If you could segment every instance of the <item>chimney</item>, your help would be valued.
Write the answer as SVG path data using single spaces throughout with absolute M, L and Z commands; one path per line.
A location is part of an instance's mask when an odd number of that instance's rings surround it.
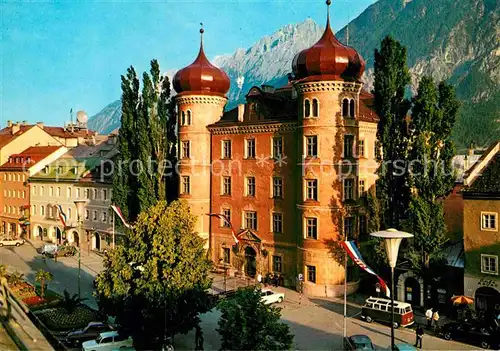
M 22 123 L 23 126 L 26 126 L 27 124 L 27 120 L 23 120 Z
M 44 129 L 44 123 L 42 122 L 36 122 L 36 125 L 42 129 Z
M 17 123 L 11 125 L 11 134 L 13 135 L 20 131 L 20 125 L 21 127 L 20 123 L 17 122 Z
M 8 120 L 7 123 L 7 127 L 10 128 L 11 128 L 13 124 L 11 120 Z
M 245 104 L 239 104 L 238 107 L 238 122 L 243 122 L 244 118 L 245 108 Z

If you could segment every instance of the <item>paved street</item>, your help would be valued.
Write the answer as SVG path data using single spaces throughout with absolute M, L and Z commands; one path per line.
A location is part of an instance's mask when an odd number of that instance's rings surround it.
M 340 350 L 342 346 L 343 324 L 343 299 L 306 298 L 291 290 L 280 288 L 276 288 L 286 294 L 285 302 L 281 304 L 282 310 L 282 319 L 289 324 L 294 337 L 294 349 L 303 350 Z M 55 280 L 49 284 L 49 288 L 61 294 L 65 288 L 71 293 L 77 293 L 78 262 L 76 257 L 59 258 L 57 263 L 52 259 L 43 260 L 33 247 L 28 243 L 17 248 L 13 247 L 0 247 L 0 263 L 8 265 L 10 272 L 17 270 L 25 274 L 29 281 L 34 282 L 34 277 L 36 270 L 41 268 L 52 272 Z M 359 308 L 350 304 L 348 311 L 349 318 L 347 324 L 348 335 L 359 334 L 365 334 L 369 336 L 378 348 L 387 348 L 390 343 L 390 328 L 381 324 L 373 323 L 369 324 L 358 318 Z M 92 253 L 82 252 L 81 287 L 82 296 L 90 299 L 86 302 L 91 306 L 96 307 L 96 303 L 92 296 L 93 282 L 94 277 L 102 267 L 102 261 L 100 257 Z M 220 313 L 216 310 L 202 316 L 202 326 L 204 333 L 205 350 L 216 350 L 220 346 L 218 333 L 215 331 Z M 467 350 L 478 349 L 461 343 L 446 341 L 426 334 L 423 344 L 425 350 Z M 194 332 L 185 335 L 177 336 L 175 340 L 176 349 L 194 349 Z M 414 331 L 401 328 L 396 331 L 397 342 L 415 343 Z M 240 279 L 228 278 L 225 285 L 228 290 L 247 285 L 246 281 Z M 223 278 L 215 275 L 213 291 L 224 291 Z
M 18 271 L 24 274 L 29 282 L 34 283 L 37 269 L 43 269 L 52 273 L 54 277 L 53 281 L 48 284 L 49 289 L 61 294 L 66 288 L 70 294 L 74 294 L 78 293 L 78 263 L 77 256 L 58 258 L 58 263 L 48 257 L 45 261 L 42 256 L 36 252 L 36 248 L 28 242 L 19 247 L 0 247 L 0 264 L 4 264 L 8 266 L 8 272 Z M 81 297 L 89 299 L 85 302 L 93 308 L 97 308 L 96 302 L 92 295 L 93 287 L 93 280 L 95 276 L 102 267 L 102 261 L 100 257 L 93 253 L 82 252 L 81 261 Z

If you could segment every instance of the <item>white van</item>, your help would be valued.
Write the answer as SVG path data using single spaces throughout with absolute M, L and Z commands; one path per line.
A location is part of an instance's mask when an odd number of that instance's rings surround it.
M 42 244 L 44 245 L 39 249 L 39 253 L 40 253 L 43 255 L 48 255 L 46 254 L 52 255 L 56 253 L 58 249 L 58 248 L 57 244 L 47 243 L 46 244 Z

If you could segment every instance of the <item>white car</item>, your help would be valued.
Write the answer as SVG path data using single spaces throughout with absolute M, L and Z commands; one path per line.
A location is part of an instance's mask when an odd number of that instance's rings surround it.
M 283 293 L 275 292 L 271 290 L 266 289 L 261 291 L 261 301 L 265 304 L 280 303 L 284 300 L 285 294 Z
M 82 351 L 111 351 L 116 349 L 120 349 L 129 348 L 133 346 L 133 341 L 131 337 L 126 337 L 121 335 L 116 331 L 106 332 L 100 333 L 96 340 L 92 340 L 86 341 L 82 343 Z
M 24 244 L 26 240 L 22 239 L 7 238 L 3 238 L 1 239 L 0 240 L 0 247 L 5 246 L 19 246 Z

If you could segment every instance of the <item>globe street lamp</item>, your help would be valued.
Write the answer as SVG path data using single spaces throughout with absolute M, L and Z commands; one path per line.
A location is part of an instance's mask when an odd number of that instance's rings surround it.
M 79 240 L 80 241 L 82 237 L 83 215 L 85 206 L 87 202 L 87 200 L 75 200 L 74 202 L 76 207 L 77 213 L 78 232 Z M 81 279 L 81 251 L 79 247 L 77 247 L 78 255 L 78 296 L 80 299 L 81 295 L 81 283 L 80 285 Z
M 404 238 L 409 238 L 414 236 L 412 234 L 396 230 L 396 229 L 391 228 L 386 230 L 373 233 L 369 234 L 374 237 L 382 238 L 384 239 L 386 252 L 391 270 L 391 350 L 395 350 L 394 323 L 394 295 L 395 291 L 394 286 L 394 269 L 396 265 L 398 254 L 399 248 L 401 243 Z

